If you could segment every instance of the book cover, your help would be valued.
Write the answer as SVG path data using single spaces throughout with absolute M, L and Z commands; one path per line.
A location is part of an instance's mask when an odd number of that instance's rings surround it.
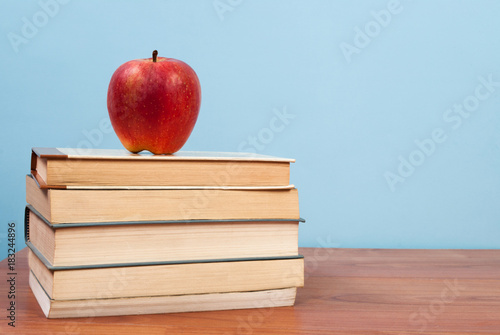
M 297 288 L 293 287 L 280 289 L 268 290 L 205 294 L 150 296 L 127 298 L 108 298 L 73 300 L 52 300 L 31 270 L 29 276 L 29 285 L 46 318 L 71 318 L 105 316 L 133 315 L 190 312 L 258 308 L 267 308 L 293 306 L 295 302 Z
M 88 222 L 141 221 L 186 220 L 266 219 L 300 219 L 299 210 L 298 193 L 297 189 L 268 190 L 264 189 L 254 190 L 186 190 L 182 189 L 166 190 L 161 189 L 97 190 L 41 189 L 32 175 L 27 175 L 26 180 L 26 202 L 31 205 L 49 221 L 53 224 L 68 222 L 82 223 Z
M 52 224 L 46 219 L 32 206 L 28 204 L 25 211 L 25 241 L 28 247 L 43 261 L 47 268 L 53 270 L 59 267 L 94 267 L 128 265 L 128 264 L 145 265 L 161 264 L 163 262 L 182 262 L 221 259 L 266 259 L 284 257 L 292 257 L 298 255 L 298 225 L 304 219 L 296 220 L 281 219 L 269 220 L 213 220 L 110 222 Z
M 165 188 L 186 187 L 209 188 L 238 187 L 290 188 L 290 164 L 294 159 L 247 153 L 207 152 L 179 152 L 169 155 L 155 155 L 148 153 L 133 154 L 123 149 L 90 149 L 86 150 L 71 148 L 33 148 L 31 158 L 31 174 L 35 177 L 41 188 L 138 188 L 143 187 Z
M 99 299 L 104 297 L 111 298 L 122 298 L 148 296 L 218 293 L 267 290 L 294 287 L 302 287 L 304 283 L 304 260 L 302 256 L 264 260 L 239 260 L 148 265 L 110 267 L 83 269 L 69 269 L 49 270 L 38 257 L 30 249 L 29 254 L 29 265 L 30 269 L 40 281 L 48 296 L 55 300 Z

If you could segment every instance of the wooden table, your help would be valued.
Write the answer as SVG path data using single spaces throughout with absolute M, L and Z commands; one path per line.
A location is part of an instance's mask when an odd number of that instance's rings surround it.
M 370 249 L 328 249 L 300 248 L 306 260 L 305 288 L 299 289 L 295 306 L 270 309 L 256 309 L 172 314 L 72 319 L 46 319 L 43 314 L 28 286 L 27 249 L 19 251 L 16 261 L 16 328 L 8 327 L 6 316 L 10 301 L 7 297 L 9 290 L 7 260 L 1 262 L 0 306 L 1 314 L 0 334 L 220 334 L 466 334 L 500 334 L 500 250 L 392 250 Z

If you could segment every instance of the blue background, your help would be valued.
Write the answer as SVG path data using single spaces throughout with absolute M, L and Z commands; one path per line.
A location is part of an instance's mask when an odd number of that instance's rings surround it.
M 0 80 L 1 128 L 0 259 L 7 256 L 7 222 L 17 223 L 17 248 L 24 246 L 22 224 L 25 201 L 25 174 L 29 172 L 31 146 L 70 147 L 122 148 L 115 134 L 101 125 L 107 123 L 106 93 L 110 77 L 117 67 L 130 59 L 149 58 L 153 49 L 159 49 L 159 55 L 183 60 L 194 68 L 201 81 L 203 100 L 198 123 L 183 150 L 232 151 L 243 150 L 297 159 L 292 166 L 292 182 L 299 190 L 301 215 L 308 221 L 300 227 L 300 246 L 319 247 L 413 248 L 498 248 L 500 244 L 500 47 L 500 1 L 296 1 L 236 0 L 162 1 L 66 1 L 56 6 L 54 0 L 31 1 L 2 0 L 0 6 Z M 276 119 L 276 113 L 289 115 L 287 120 Z M 471 110 L 458 114 L 460 105 Z M 435 130 L 442 134 L 433 139 Z

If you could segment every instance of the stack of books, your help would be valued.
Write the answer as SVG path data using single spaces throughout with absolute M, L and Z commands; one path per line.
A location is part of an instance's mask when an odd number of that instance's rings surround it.
M 304 261 L 298 250 L 298 227 L 301 222 L 297 190 L 290 182 L 290 164 L 295 160 L 261 155 L 241 153 L 182 152 L 170 155 L 132 154 L 124 150 L 92 149 L 82 153 L 78 149 L 32 148 L 31 174 L 26 177 L 25 239 L 29 249 L 30 287 L 47 318 L 84 317 L 290 306 L 295 303 L 296 289 L 304 284 Z

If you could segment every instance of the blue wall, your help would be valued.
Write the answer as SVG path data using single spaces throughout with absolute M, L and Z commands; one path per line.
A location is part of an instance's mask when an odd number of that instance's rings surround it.
M 500 1 L 268 1 L 264 0 L 134 1 L 1 0 L 0 8 L 0 75 L 1 133 L 0 258 L 6 258 L 7 222 L 17 223 L 17 247 L 24 246 L 21 227 L 25 196 L 24 174 L 28 173 L 31 146 L 74 147 L 91 144 L 99 148 L 121 148 L 121 143 L 102 124 L 107 122 L 106 95 L 110 76 L 119 65 L 132 59 L 149 57 L 154 48 L 163 56 L 177 58 L 189 63 L 199 75 L 203 93 L 202 107 L 196 128 L 183 150 L 235 151 L 251 149 L 263 154 L 297 158 L 292 168 L 292 181 L 299 189 L 302 216 L 308 220 L 300 229 L 300 246 L 323 246 L 383 248 L 498 248 L 500 244 L 500 67 Z M 270 127 L 279 114 L 279 127 Z

